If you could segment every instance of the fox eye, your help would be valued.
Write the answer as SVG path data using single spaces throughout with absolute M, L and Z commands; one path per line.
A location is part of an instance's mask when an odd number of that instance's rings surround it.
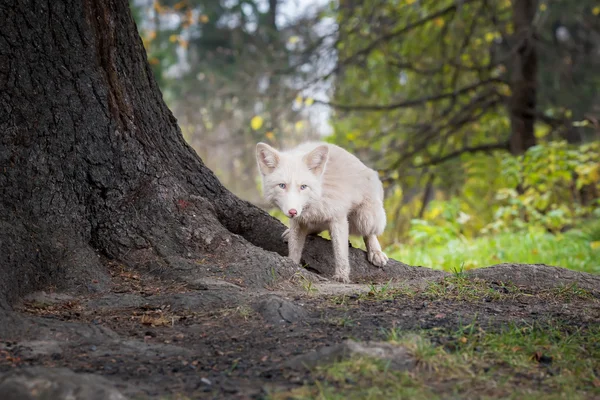
M 280 183 L 278 186 L 282 189 L 285 189 L 286 188 L 286 184 L 284 183 Z
M 303 185 L 300 186 L 300 188 L 301 190 L 305 190 L 308 186 L 303 184 Z

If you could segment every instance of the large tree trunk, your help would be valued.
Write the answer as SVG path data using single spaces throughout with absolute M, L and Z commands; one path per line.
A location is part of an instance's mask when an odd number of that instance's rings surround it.
M 510 152 L 515 155 L 521 154 L 537 143 L 534 133 L 537 85 L 537 56 L 533 21 L 537 8 L 537 0 L 513 0 L 512 5 L 514 32 L 516 41 L 513 60 L 511 85 L 512 95 L 510 103 L 511 135 L 509 142 Z
M 26 292 L 48 285 L 93 290 L 102 288 L 107 279 L 102 264 L 106 259 L 177 276 L 215 276 L 246 286 L 270 284 L 275 280 L 293 276 L 300 269 L 285 257 L 287 250 L 280 237 L 284 227 L 263 211 L 239 199 L 227 191 L 184 141 L 175 119 L 164 103 L 151 71 L 126 0 L 86 0 L 40 1 L 11 0 L 0 4 L 0 174 L 0 302 L 4 305 Z M 354 271 L 353 279 L 387 279 L 391 275 L 409 277 L 423 273 L 393 261 L 384 273 L 369 266 L 362 251 L 353 251 L 351 255 Z M 305 259 L 313 270 L 326 274 L 333 271 L 332 255 L 323 239 L 312 239 L 305 253 Z

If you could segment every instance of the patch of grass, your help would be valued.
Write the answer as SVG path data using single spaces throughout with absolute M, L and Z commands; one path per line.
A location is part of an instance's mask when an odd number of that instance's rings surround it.
M 476 278 L 470 278 L 463 274 L 459 275 L 455 275 L 436 281 L 429 282 L 426 288 L 421 294 L 433 300 L 438 299 L 447 299 L 463 301 L 477 301 L 481 300 L 494 301 L 515 296 L 522 293 L 516 286 L 509 284 L 497 285 L 493 285 L 483 280 Z
M 570 231 L 564 234 L 555 235 L 547 233 L 524 232 L 501 234 L 468 240 L 456 238 L 442 245 L 401 246 L 396 248 L 388 249 L 388 256 L 411 265 L 420 265 L 451 272 L 470 269 L 489 266 L 500 263 L 540 263 L 568 268 L 574 270 L 593 273 L 600 273 L 600 259 L 599 234 L 600 228 L 588 227 L 584 229 Z
M 317 292 L 318 290 L 314 285 L 312 281 L 302 275 L 301 274 L 301 278 L 302 286 L 307 295 L 310 295 Z
M 418 333 L 409 333 L 394 329 L 381 331 L 386 339 L 406 348 L 415 360 L 415 368 L 408 371 L 393 371 L 385 361 L 361 357 L 320 367 L 313 371 L 312 380 L 301 387 L 289 391 L 270 394 L 272 399 L 426 399 L 449 398 L 575 399 L 596 398 L 600 395 L 600 326 L 585 328 L 574 328 L 555 321 L 545 325 L 510 325 L 499 331 L 487 332 L 473 322 L 453 331 L 431 330 Z
M 346 327 L 350 327 L 354 325 L 354 321 L 352 317 L 348 315 L 343 315 L 345 316 L 334 318 L 332 318 L 328 320 L 329 324 L 334 325 L 332 326 Z
M 273 400 L 304 399 L 341 400 L 348 399 L 413 399 L 418 400 L 435 399 L 439 398 L 432 390 L 426 387 L 420 382 L 414 379 L 408 374 L 389 371 L 387 363 L 383 361 L 360 357 L 332 364 L 323 368 L 319 368 L 314 372 L 320 377 L 312 383 L 289 391 L 270 394 L 269 398 Z
M 536 297 L 542 300 L 552 302 L 556 301 L 569 302 L 576 300 L 589 300 L 597 303 L 598 294 L 595 295 L 586 289 L 580 287 L 575 283 L 551 289 L 530 289 L 518 287 L 510 282 L 489 282 L 482 279 L 470 276 L 460 272 L 438 280 L 427 282 L 426 286 L 420 288 L 403 285 L 391 288 L 390 282 L 383 286 L 369 285 L 370 291 L 350 296 L 344 295 L 331 297 L 331 301 L 336 304 L 347 307 L 357 301 L 381 301 L 397 299 L 415 298 L 434 301 L 441 300 L 472 302 L 488 302 L 511 301 L 527 298 Z
M 576 299 L 593 299 L 594 295 L 589 291 L 585 289 L 579 287 L 576 282 L 571 284 L 558 287 L 550 291 L 557 297 L 565 301 L 570 301 Z
M 373 297 L 380 299 L 385 299 L 389 297 L 392 293 L 391 286 L 393 279 L 390 279 L 387 283 L 380 285 L 373 283 L 369 284 L 369 292 L 367 292 L 367 295 Z

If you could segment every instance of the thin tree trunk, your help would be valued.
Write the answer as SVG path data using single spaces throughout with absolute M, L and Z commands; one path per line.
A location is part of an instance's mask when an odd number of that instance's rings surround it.
M 269 0 L 268 22 L 268 24 L 274 35 L 277 31 L 276 18 L 277 17 L 278 7 L 279 0 Z
M 510 114 L 512 131 L 509 143 L 511 154 L 521 154 L 537 143 L 534 133 L 537 84 L 537 58 L 535 33 L 533 21 L 537 8 L 537 0 L 513 0 L 512 4 L 513 12 L 513 21 L 517 51 L 515 52 L 511 83 L 512 95 L 510 103 Z

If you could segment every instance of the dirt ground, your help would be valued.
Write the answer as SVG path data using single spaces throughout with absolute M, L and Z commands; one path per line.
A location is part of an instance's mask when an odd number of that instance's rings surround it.
M 215 282 L 193 287 L 173 281 L 166 281 L 112 265 L 110 270 L 113 281 L 111 292 L 90 296 L 72 296 L 49 292 L 29 296 L 16 308 L 26 322 L 0 332 L 0 374 L 29 366 L 66 367 L 78 373 L 92 373 L 104 376 L 129 398 L 263 398 L 274 390 L 293 388 L 312 378 L 309 374 L 285 368 L 284 363 L 295 356 L 349 339 L 364 341 L 385 339 L 384 331 L 391 328 L 413 331 L 436 328 L 451 330 L 474 322 L 488 330 L 495 330 L 512 323 L 550 323 L 557 320 L 577 328 L 600 323 L 600 303 L 597 293 L 585 292 L 585 296 L 572 287 L 562 291 L 532 290 L 495 282 L 478 282 L 476 289 L 464 291 L 450 283 L 391 289 L 391 285 L 376 288 L 363 285 L 301 284 L 277 287 L 271 291 L 249 294 L 233 285 Z

